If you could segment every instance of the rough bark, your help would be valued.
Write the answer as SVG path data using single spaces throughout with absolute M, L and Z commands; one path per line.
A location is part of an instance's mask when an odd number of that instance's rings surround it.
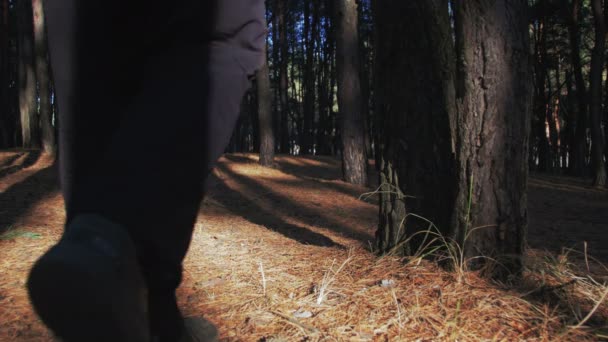
M 18 59 L 19 57 L 18 75 L 20 119 L 21 129 L 21 143 L 24 148 L 36 148 L 40 146 L 39 133 L 39 121 L 36 108 L 36 78 L 34 58 L 34 44 L 33 27 L 32 4 L 30 0 L 20 0 L 18 3 L 18 9 L 19 13 L 18 18 Z
M 56 146 L 55 131 L 52 122 L 52 114 L 50 72 L 48 56 L 47 39 L 44 14 L 42 0 L 32 0 L 32 5 L 34 20 L 35 63 L 36 69 L 36 77 L 38 82 L 39 106 L 39 112 L 41 135 L 41 139 L 43 152 L 51 156 L 55 155 Z
M 456 239 L 463 247 L 467 265 L 475 267 L 490 266 L 493 275 L 505 279 L 509 275 L 519 275 L 522 267 L 521 256 L 523 252 L 527 222 L 527 210 L 528 144 L 530 128 L 531 98 L 529 63 L 529 43 L 526 0 L 499 0 L 495 1 L 461 1 L 456 7 L 456 25 L 460 36 L 458 50 L 463 78 L 458 92 L 457 139 L 456 155 L 457 191 L 452 224 Z M 497 262 L 492 264 L 487 257 Z
M 590 76 L 590 123 L 592 143 L 591 156 L 591 164 L 593 168 L 593 185 L 597 187 L 604 187 L 606 184 L 606 169 L 604 159 L 604 150 L 605 142 L 601 126 L 602 116 L 602 75 L 604 67 L 606 31 L 606 26 L 602 4 L 603 0 L 591 0 L 592 9 L 595 28 L 595 44 L 592 53 Z
M 365 144 L 364 118 L 361 112 L 361 93 L 359 73 L 359 50 L 357 23 L 357 5 L 355 0 L 337 0 L 335 8 L 336 38 L 336 58 L 338 89 L 338 102 L 340 114 L 340 130 L 342 145 L 343 174 L 345 181 L 355 184 L 366 185 L 368 180 L 367 169 L 368 165 Z
M 268 63 L 266 62 L 256 74 L 257 88 L 257 94 L 258 114 L 260 137 L 260 154 L 259 163 L 264 166 L 272 166 L 274 161 L 275 141 L 273 126 L 272 107 L 272 98 L 270 86 L 269 71 Z
M 427 1 L 391 1 L 376 8 L 376 75 L 377 112 L 382 118 L 382 145 L 380 170 L 381 190 L 379 225 L 376 237 L 376 245 L 380 251 L 403 255 L 417 252 L 424 242 L 422 231 L 431 228 L 427 220 L 433 222 L 443 234 L 448 234 L 453 204 L 453 160 L 450 127 L 450 117 L 455 113 L 455 56 L 447 0 L 431 0 Z M 390 63 L 396 59 L 401 63 Z M 409 239 L 409 244 L 402 243 Z

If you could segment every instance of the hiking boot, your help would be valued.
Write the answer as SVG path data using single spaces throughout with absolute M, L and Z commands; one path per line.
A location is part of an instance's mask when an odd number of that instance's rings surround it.
M 82 215 L 75 218 L 67 227 L 62 239 L 39 259 L 32 268 L 27 285 L 32 304 L 44 323 L 64 342 L 150 342 L 149 329 L 147 318 L 145 285 L 139 269 L 134 246 L 126 230 L 122 227 L 97 215 Z

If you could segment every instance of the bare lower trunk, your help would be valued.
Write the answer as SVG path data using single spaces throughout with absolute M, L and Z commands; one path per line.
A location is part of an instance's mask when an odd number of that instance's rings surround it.
M 50 72 L 49 68 L 46 30 L 44 13 L 42 4 L 42 0 L 32 0 L 32 4 L 34 19 L 35 53 L 36 77 L 38 82 L 39 98 L 39 112 L 42 144 L 43 152 L 51 156 L 55 155 L 56 146 L 55 131 L 52 122 L 52 107 L 50 99 L 51 95 Z
M 289 115 L 288 92 L 288 51 L 286 15 L 287 11 L 285 1 L 287 0 L 276 0 L 277 2 L 276 14 L 278 23 L 279 49 L 280 53 L 279 68 L 279 97 L 280 125 L 280 149 L 281 153 L 289 153 L 289 134 L 288 119 Z
M 591 0 L 595 25 L 595 45 L 593 49 L 592 54 L 590 77 L 590 112 L 592 147 L 591 155 L 594 179 L 593 184 L 597 187 L 604 187 L 606 184 L 606 169 L 604 160 L 604 147 L 605 143 L 601 127 L 602 115 L 602 74 L 604 67 L 605 46 L 606 32 L 606 25 L 601 0 Z
M 527 0 L 498 0 L 490 2 L 462 1 L 456 6 L 456 23 L 459 34 L 459 50 L 463 82 L 458 95 L 459 107 L 457 121 L 458 132 L 456 162 L 457 181 L 457 195 L 452 224 L 457 241 L 464 247 L 465 257 L 469 265 L 477 267 L 484 265 L 490 266 L 489 260 L 497 261 L 492 270 L 493 274 L 504 279 L 509 275 L 519 275 L 522 267 L 521 256 L 523 252 L 527 222 L 527 185 L 528 169 L 527 160 L 530 118 L 530 87 Z
M 547 116 L 549 99 L 546 93 L 547 77 L 547 44 L 546 1 L 539 2 L 540 12 L 539 19 L 535 26 L 535 72 L 535 99 L 534 104 L 535 124 L 534 131 L 537 142 L 538 171 L 547 172 L 550 168 L 550 155 L 549 142 L 546 135 L 546 127 L 545 125 Z
M 26 148 L 36 148 L 40 146 L 39 131 L 39 120 L 36 108 L 36 78 L 34 58 L 33 21 L 31 2 L 22 0 L 18 2 L 20 15 L 18 24 L 19 30 L 18 48 L 19 68 L 19 106 L 20 110 L 22 146 Z
M 306 53 L 303 80 L 304 102 L 302 139 L 301 154 L 313 154 L 314 150 L 314 133 L 315 111 L 315 64 L 314 62 L 316 38 L 318 34 L 319 8 L 320 5 L 319 0 L 314 0 L 312 3 L 312 18 L 305 18 L 305 36 L 307 36 Z
M 455 113 L 455 59 L 447 0 L 430 0 L 426 1 L 395 1 L 379 6 L 375 12 L 377 35 L 376 75 L 377 114 L 382 116 L 380 169 L 381 185 L 379 226 L 376 236 L 376 244 L 379 250 L 385 253 L 390 252 L 398 255 L 413 254 L 425 245 L 423 231 L 431 229 L 434 234 L 438 232 L 429 225 L 431 221 L 446 237 L 449 231 L 453 199 L 454 176 L 452 172 L 453 160 L 449 117 Z M 385 66 L 395 59 L 403 61 L 389 68 Z
M 361 92 L 359 74 L 359 64 L 357 20 L 357 5 L 355 0 L 338 0 L 335 10 L 335 17 L 337 26 L 336 39 L 337 44 L 336 57 L 338 88 L 338 100 L 340 115 L 340 129 L 342 144 L 343 174 L 345 181 L 355 184 L 367 185 L 367 158 L 365 144 L 365 131 L 364 118 L 361 112 Z
M 588 113 L 587 108 L 587 91 L 582 71 L 582 64 L 580 54 L 580 25 L 579 21 L 580 13 L 581 0 L 572 0 L 570 16 L 568 22 L 568 27 L 571 49 L 571 55 L 576 91 L 577 105 L 576 118 L 572 121 L 576 126 L 573 144 L 570 151 L 573 155 L 570 167 L 571 173 L 577 176 L 581 176 L 585 174 L 586 165 L 585 161 L 588 150 L 586 140 L 587 118 Z
M 272 99 L 270 85 L 268 63 L 265 63 L 261 69 L 256 73 L 257 87 L 257 96 L 258 112 L 260 136 L 260 156 L 259 161 L 262 166 L 272 166 L 274 159 L 275 141 L 273 128 L 272 107 Z
M 14 120 L 11 114 L 11 109 L 9 105 L 9 26 L 8 17 L 9 19 L 9 4 L 8 0 L 0 0 L 0 148 L 6 148 L 11 146 L 14 134 L 13 129 L 15 125 Z

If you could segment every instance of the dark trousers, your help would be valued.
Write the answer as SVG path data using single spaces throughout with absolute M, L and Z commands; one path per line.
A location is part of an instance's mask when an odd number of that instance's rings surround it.
M 170 1 L 148 0 L 45 0 L 51 59 L 58 107 L 60 173 L 67 214 L 67 230 L 72 217 L 86 213 L 98 214 L 125 226 L 135 243 L 151 297 L 173 296 L 181 280 L 181 266 L 188 247 L 202 195 L 202 183 L 228 142 L 238 115 L 241 99 L 249 84 L 248 78 L 263 61 L 266 29 L 263 0 L 182 0 Z

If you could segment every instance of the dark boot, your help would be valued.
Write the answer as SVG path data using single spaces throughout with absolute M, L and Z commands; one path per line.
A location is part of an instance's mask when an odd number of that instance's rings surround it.
M 97 215 L 81 215 L 73 218 L 61 240 L 38 260 L 32 269 L 27 284 L 33 306 L 44 322 L 53 332 L 65 342 L 81 342 L 85 341 L 98 342 L 150 342 L 149 329 L 147 318 L 145 285 L 138 264 L 135 249 L 127 231 L 120 226 Z

